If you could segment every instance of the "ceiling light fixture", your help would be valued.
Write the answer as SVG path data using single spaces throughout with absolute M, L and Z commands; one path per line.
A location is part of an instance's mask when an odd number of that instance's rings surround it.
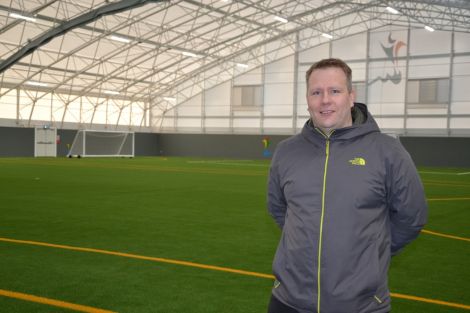
M 163 97 L 164 100 L 172 102 L 177 100 L 175 99 L 177 98 L 172 97 Z
M 124 42 L 122 43 L 127 43 L 131 42 L 131 40 L 127 38 L 121 37 L 119 36 L 113 35 L 109 38 L 115 41 Z
M 28 85 L 42 87 L 46 87 L 49 85 L 46 83 L 39 82 L 33 81 L 26 81 L 27 86 Z
M 248 64 L 240 63 L 236 63 L 237 67 L 242 68 L 247 68 L 250 66 Z
M 400 14 L 398 13 L 400 12 L 395 9 L 391 7 L 386 7 L 386 9 L 389 13 L 396 14 Z
M 35 18 L 22 15 L 15 13 L 10 13 L 9 16 L 14 18 L 21 19 L 31 22 L 36 22 L 36 19 Z
M 426 25 L 425 27 L 424 25 L 425 30 L 429 31 L 430 32 L 434 32 L 435 30 L 435 29 L 431 27 Z
M 113 95 L 118 95 L 121 94 L 117 91 L 109 90 L 104 90 L 105 95 L 106 94 Z
M 182 53 L 184 56 L 195 57 L 200 57 L 196 54 L 191 52 L 186 51 L 182 51 Z
M 329 34 L 325 33 L 322 33 L 322 36 L 329 39 L 333 39 L 333 36 Z
M 284 23 L 288 23 L 288 20 L 287 19 L 280 16 L 274 16 L 274 20 Z

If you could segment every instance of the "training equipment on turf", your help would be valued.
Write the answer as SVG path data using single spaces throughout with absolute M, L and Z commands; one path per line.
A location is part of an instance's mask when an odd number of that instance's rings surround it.
M 70 157 L 74 156 L 81 157 L 134 157 L 134 132 L 109 131 L 79 130 L 76 135 L 73 142 L 68 155 Z

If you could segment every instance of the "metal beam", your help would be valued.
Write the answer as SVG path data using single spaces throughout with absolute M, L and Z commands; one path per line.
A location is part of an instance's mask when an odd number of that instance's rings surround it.
M 167 0 L 120 0 L 122 1 L 112 3 L 98 8 L 65 22 L 58 26 L 49 30 L 35 39 L 30 41 L 23 47 L 0 64 L 0 73 L 3 72 L 23 57 L 33 52 L 41 46 L 49 42 L 54 38 L 63 34 L 73 29 L 92 22 L 104 16 L 114 14 L 144 5 L 149 2 L 158 2 L 169 1 Z

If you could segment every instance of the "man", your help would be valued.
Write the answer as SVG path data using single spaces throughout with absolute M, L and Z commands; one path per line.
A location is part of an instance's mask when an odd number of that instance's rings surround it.
M 273 264 L 273 272 L 276 278 L 268 313 L 383 313 L 391 310 L 387 276 L 391 256 L 397 253 L 407 244 L 417 237 L 427 218 L 427 207 L 422 184 L 410 156 L 396 139 L 381 133 L 376 123 L 364 104 L 354 102 L 355 94 L 352 88 L 352 74 L 348 65 L 337 59 L 326 59 L 313 64 L 306 74 L 308 110 L 311 117 L 300 133 L 280 143 L 275 152 L 271 165 L 268 189 L 268 210 L 283 231 Z

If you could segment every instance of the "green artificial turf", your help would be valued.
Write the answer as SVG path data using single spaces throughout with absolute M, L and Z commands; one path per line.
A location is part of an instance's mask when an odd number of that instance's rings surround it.
M 266 211 L 266 184 L 269 161 L 211 160 L 180 158 L 87 159 L 45 158 L 0 158 L 0 237 L 14 239 L 105 250 L 164 259 L 177 260 L 267 274 L 271 274 L 271 262 L 281 233 Z M 205 313 L 218 312 L 265 313 L 272 286 L 272 279 L 141 259 L 0 241 L 0 289 L 19 292 L 119 312 Z M 419 239 L 393 260 L 390 272 L 391 292 L 470 305 L 469 286 L 470 242 L 445 238 L 423 233 Z M 455 175 L 469 169 L 421 169 L 430 208 L 428 230 L 470 239 L 470 200 L 448 200 L 452 198 L 470 197 L 470 175 Z M 394 311 L 407 313 L 462 312 L 466 310 L 392 297 Z M 0 296 L 0 312 L 72 312 L 51 306 Z M 448 174 L 435 174 L 444 171 Z

